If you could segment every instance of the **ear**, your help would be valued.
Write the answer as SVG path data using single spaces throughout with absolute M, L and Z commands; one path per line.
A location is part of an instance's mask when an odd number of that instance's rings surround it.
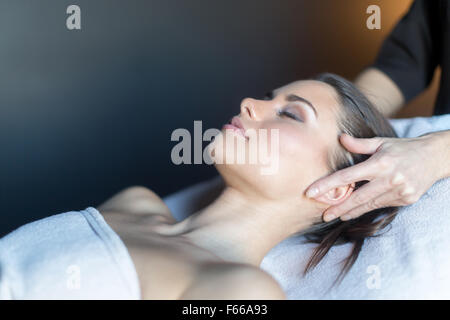
M 336 205 L 341 203 L 345 201 L 352 193 L 354 189 L 355 185 L 355 183 L 351 184 L 337 187 L 330 190 L 326 193 L 315 199 L 318 201 L 323 202 L 332 205 Z

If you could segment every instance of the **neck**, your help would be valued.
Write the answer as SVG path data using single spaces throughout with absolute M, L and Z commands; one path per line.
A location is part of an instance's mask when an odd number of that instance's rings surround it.
M 220 258 L 227 261 L 250 264 L 259 266 L 265 256 L 273 247 L 286 238 L 307 228 L 313 223 L 312 215 L 308 215 L 302 212 L 298 212 L 298 208 L 290 201 L 280 204 L 280 201 L 267 201 L 252 198 L 243 194 L 234 188 L 226 187 L 215 201 L 203 209 L 195 213 L 176 225 L 177 233 L 182 235 L 194 244 L 213 253 Z

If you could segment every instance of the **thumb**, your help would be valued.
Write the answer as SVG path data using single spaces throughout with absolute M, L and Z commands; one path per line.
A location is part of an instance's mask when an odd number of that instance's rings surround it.
M 384 139 L 379 137 L 369 138 L 356 138 L 344 133 L 340 137 L 340 141 L 343 146 L 351 153 L 364 154 L 374 154 L 383 143 Z

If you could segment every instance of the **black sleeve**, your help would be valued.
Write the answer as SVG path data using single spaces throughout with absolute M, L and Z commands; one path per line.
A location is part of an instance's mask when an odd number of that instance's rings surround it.
M 435 69 L 438 64 L 439 40 L 439 14 L 437 5 L 438 1 L 424 0 L 415 0 L 409 10 L 396 25 L 390 35 L 386 38 L 376 59 L 373 67 L 377 68 L 387 74 L 398 86 L 402 92 L 406 102 L 410 100 L 423 91 L 431 82 Z

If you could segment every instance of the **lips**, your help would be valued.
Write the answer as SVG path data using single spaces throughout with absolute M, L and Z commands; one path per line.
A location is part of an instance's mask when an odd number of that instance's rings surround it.
M 249 138 L 245 135 L 245 129 L 242 124 L 240 120 L 237 116 L 235 116 L 231 119 L 230 123 L 224 125 L 223 128 L 226 129 L 232 129 L 236 131 L 247 139 Z
M 234 116 L 231 121 L 231 124 L 243 130 L 244 133 L 245 131 L 245 130 L 240 120 L 237 116 Z

